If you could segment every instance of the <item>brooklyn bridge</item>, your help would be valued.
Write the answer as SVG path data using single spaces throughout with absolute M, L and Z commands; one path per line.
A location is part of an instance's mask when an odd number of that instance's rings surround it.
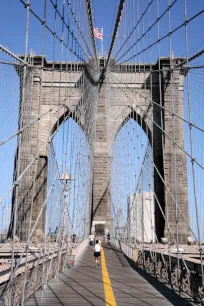
M 204 180 L 204 27 L 204 5 L 203 1 L 169 0 L 10 0 L 0 4 L 0 305 L 10 306 L 43 305 L 122 305 L 204 305 L 204 300 Z M 98 245 L 100 249 L 99 266 L 94 263 Z

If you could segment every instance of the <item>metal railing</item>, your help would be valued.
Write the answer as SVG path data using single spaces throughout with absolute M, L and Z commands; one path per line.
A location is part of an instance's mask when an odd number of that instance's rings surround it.
M 41 287 L 43 291 L 46 290 L 46 282 L 57 275 L 57 270 L 62 271 L 68 267 L 67 254 L 70 254 L 74 248 L 75 262 L 82 253 L 83 253 L 88 244 L 88 238 L 83 241 L 75 244 L 70 243 L 69 249 L 63 248 L 59 264 L 58 261 L 58 251 L 57 247 L 54 252 L 50 252 L 50 254 L 46 254 L 46 259 L 43 259 L 43 252 L 39 252 L 35 254 L 31 255 L 28 261 L 26 272 L 25 270 L 25 262 L 22 262 L 19 266 L 16 272 L 16 276 L 13 280 L 12 285 L 8 286 L 8 283 L 10 275 L 10 267 L 9 267 L 0 273 L 0 305 L 8 306 L 9 300 L 9 293 L 11 297 L 12 306 L 18 306 L 21 304 L 21 300 L 23 288 L 23 281 L 26 273 L 26 277 L 27 281 L 25 289 L 25 297 L 26 299 Z M 11 290 L 11 292 L 8 291 Z
M 143 248 L 131 246 L 118 239 L 111 238 L 111 244 L 119 250 L 131 263 L 136 269 L 140 269 L 144 270 L 151 275 L 161 281 L 183 297 L 190 297 L 194 302 L 204 304 L 204 298 L 202 282 L 201 263 L 197 262 L 197 260 L 192 257 L 192 259 L 188 258 L 189 259 L 185 258 L 185 265 L 183 264 L 183 260 L 180 255 L 179 262 L 179 266 L 177 260 L 177 254 L 166 254 L 160 250 L 152 248 L 148 250 Z

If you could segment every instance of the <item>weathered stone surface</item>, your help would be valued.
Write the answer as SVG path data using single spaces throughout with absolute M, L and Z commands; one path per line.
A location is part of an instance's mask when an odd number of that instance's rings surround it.
M 186 160 L 185 153 L 173 145 L 174 140 L 182 149 L 184 145 L 184 128 L 181 120 L 171 115 L 166 109 L 174 112 L 183 117 L 183 76 L 180 70 L 175 70 L 172 75 L 168 74 L 170 62 L 168 58 L 160 59 L 160 74 L 157 65 L 152 65 L 153 72 L 146 64 L 146 69 L 142 74 L 138 69 L 138 64 L 134 65 L 127 64 L 113 67 L 111 72 L 106 76 L 110 78 L 108 89 L 105 89 L 105 83 L 100 89 L 96 114 L 96 124 L 94 152 L 92 221 L 96 224 L 103 224 L 108 230 L 110 223 L 110 212 L 109 173 L 111 153 L 110 148 L 119 130 L 128 119 L 132 118 L 137 121 L 147 135 L 153 147 L 153 157 L 155 166 L 154 175 L 154 186 L 156 196 L 174 236 L 176 232 L 176 215 L 179 220 L 179 238 L 183 243 L 188 235 L 188 228 L 184 220 L 188 220 L 188 194 Z M 35 220 L 45 198 L 47 183 L 46 179 L 47 173 L 48 141 L 50 134 L 56 130 L 57 125 L 74 106 L 79 105 L 80 120 L 81 126 L 85 128 L 89 119 L 89 114 L 86 107 L 89 103 L 88 94 L 82 95 L 83 89 L 83 83 L 88 82 L 88 75 L 83 75 L 82 66 L 75 64 L 69 64 L 69 72 L 50 71 L 35 69 L 27 70 L 27 77 L 24 103 L 21 107 L 19 123 L 25 125 L 48 112 L 43 118 L 34 124 L 21 135 L 19 148 L 20 152 L 19 158 L 16 162 L 16 169 L 20 175 L 40 150 L 40 158 L 34 162 L 27 173 L 23 185 L 19 184 L 13 195 L 13 202 L 18 201 L 17 220 L 17 235 L 22 239 L 26 239 L 30 215 L 30 208 L 33 201 L 32 224 Z M 159 205 L 155 199 L 155 217 L 156 231 L 159 239 L 165 235 L 168 236 L 167 223 L 162 216 Z M 43 236 L 44 226 L 44 217 L 42 217 L 34 235 L 39 238 Z M 34 186 L 30 182 L 34 172 L 38 176 Z M 107 90 L 109 99 L 107 104 L 105 97 Z M 48 67 L 52 67 L 52 63 L 47 63 Z M 180 59 L 175 59 L 176 64 Z M 177 203 L 180 213 L 176 208 Z M 158 86 L 161 80 L 161 88 Z M 156 103 L 152 104 L 151 99 Z M 32 201 L 34 187 L 34 195 Z

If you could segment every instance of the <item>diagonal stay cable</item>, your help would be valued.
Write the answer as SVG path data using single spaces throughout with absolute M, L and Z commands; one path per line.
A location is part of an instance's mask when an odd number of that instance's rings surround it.
M 36 227 L 44 209 L 47 204 L 48 199 L 49 195 L 53 189 L 55 185 L 54 183 L 51 186 L 49 191 L 48 192 L 47 196 L 45 200 L 42 204 L 40 211 L 34 225 L 25 245 L 22 252 L 17 264 L 16 265 L 13 271 L 10 275 L 9 281 L 6 286 L 6 288 L 10 288 L 12 285 L 13 280 L 15 276 L 15 274 L 19 267 L 21 263 L 23 257 L 25 253 L 27 246 L 29 249 L 30 242 L 30 238 L 31 238 Z M 55 182 L 58 177 L 58 175 L 56 175 L 53 180 L 53 182 Z
M 172 193 L 168 186 L 166 184 L 161 174 L 153 161 L 152 162 L 154 167 L 161 179 L 165 186 L 165 187 L 170 195 L 173 201 L 177 207 L 179 211 L 183 217 L 184 220 L 186 224 L 194 236 L 195 237 L 196 237 L 195 233 L 194 233 L 184 215 L 183 214 L 183 213 L 179 206 L 178 206 Z M 193 158 L 180 146 L 176 143 L 174 141 L 157 123 L 153 120 L 152 119 L 147 113 L 144 109 L 138 106 L 135 107 L 141 110 L 153 123 L 154 124 L 161 130 L 162 130 L 162 133 L 166 134 L 173 142 L 173 144 L 179 147 L 191 160 L 193 162 L 195 161 L 204 171 L 204 167 L 197 162 L 195 158 Z M 124 93 L 128 98 L 132 100 L 126 93 Z M 132 111 L 133 109 L 131 106 L 127 105 Z M 121 91 L 123 92 L 122 88 Z M 149 154 L 148 155 L 149 157 Z
M 108 67 L 109 62 L 112 52 L 115 41 L 117 34 L 121 19 L 123 13 L 123 9 L 125 2 L 125 0 L 120 0 L 118 11 L 117 18 L 116 16 L 116 21 L 113 34 L 111 43 L 110 48 L 109 50 L 106 64 L 105 69 Z
M 24 176 L 28 170 L 39 156 L 41 153 L 41 151 L 40 151 L 31 161 L 28 165 L 18 177 L 15 181 L 3 196 L 0 200 L 0 205 L 8 195 L 14 188 L 14 187 L 18 185 L 20 181 Z M 65 119 L 61 124 L 63 124 L 64 121 L 67 120 L 68 117 L 72 112 L 70 109 L 69 113 Z M 44 145 L 46 146 L 43 146 L 41 150 L 42 150 L 46 148 L 49 143 L 49 141 Z M 50 138 L 51 139 L 53 138 L 53 134 Z
M 171 4 L 172 5 L 167 6 L 166 10 L 159 16 L 156 19 L 147 29 L 143 34 L 142 32 L 142 34 L 134 44 L 128 48 L 126 52 L 118 59 L 115 61 L 117 62 L 131 50 L 134 46 L 139 43 L 141 39 L 142 40 L 151 29 L 164 17 L 169 11 L 178 0 L 174 0 Z M 138 21 L 138 23 L 137 26 L 139 23 Z M 143 14 L 142 15 L 143 17 Z
M 156 105 L 161 109 L 165 110 L 166 111 L 172 115 L 186 123 L 190 126 L 191 126 L 201 131 L 202 132 L 204 132 L 204 129 L 203 129 L 192 122 L 190 122 L 184 118 L 175 113 L 174 113 L 165 107 L 156 102 L 152 99 L 145 95 L 140 92 L 139 91 L 139 95 L 143 98 Z M 121 81 L 114 76 L 110 76 L 120 83 L 129 89 L 133 91 L 132 87 L 129 87 L 127 84 L 120 82 Z
M 86 0 L 87 13 L 88 15 L 89 25 L 91 37 L 94 53 L 95 59 L 97 64 L 98 61 L 97 60 L 97 57 L 98 59 L 97 54 L 96 45 L 94 35 L 93 20 L 92 22 L 93 18 L 91 4 L 91 0 Z
M 54 106 L 54 107 L 50 109 L 46 112 L 36 119 L 35 119 L 31 122 L 26 125 L 22 128 L 20 129 L 15 133 L 11 135 L 7 138 L 0 142 L 0 146 L 2 146 L 3 145 L 16 136 L 20 135 L 20 134 L 28 128 L 35 123 L 39 121 L 46 115 L 54 110 L 57 106 L 58 105 Z M 62 105 L 63 107 L 67 105 Z
M 140 51 L 134 54 L 130 57 L 120 63 L 121 64 L 126 62 L 129 61 L 137 56 L 142 54 L 146 51 L 154 46 L 166 38 L 169 37 L 169 33 L 167 33 L 152 43 L 148 46 L 144 48 Z M 186 23 L 190 23 L 192 21 L 196 18 L 204 13 L 204 10 L 202 10 L 200 11 L 187 20 L 183 22 L 171 31 L 171 35 L 172 34 L 176 32 L 180 29 L 185 26 Z M 133 47 L 137 45 L 151 29 L 152 26 L 150 26 L 146 32 L 140 36 L 136 42 L 130 47 L 129 47 L 127 51 L 116 60 L 114 64 L 116 63 L 126 55 Z
M 202 170 L 204 170 L 204 166 L 197 161 L 195 157 L 192 156 L 182 148 L 183 147 L 178 144 L 178 142 L 177 144 L 174 140 L 166 131 L 162 129 L 158 123 L 150 117 L 146 111 L 141 107 L 137 105 L 136 104 L 136 108 L 139 108 L 145 115 L 146 116 L 151 120 L 149 121 L 152 121 L 162 132 L 163 133 L 172 141 L 173 145 L 177 146 L 177 147 L 191 159 L 191 162 L 195 162 Z M 122 92 L 124 92 L 124 94 L 126 97 L 134 102 L 131 97 L 126 94 L 128 93 L 126 93 L 121 89 Z M 126 84 L 125 84 L 121 82 L 121 84 L 122 84 L 126 87 L 127 87 Z M 132 109 L 129 105 L 128 107 L 130 107 Z
M 20 58 L 16 55 L 3 46 L 1 44 L 0 46 L 0 50 L 2 51 L 11 57 L 16 60 L 21 64 L 25 66 L 32 67 L 34 67 L 28 63 L 24 60 Z
M 82 51 L 84 55 L 88 57 L 84 50 L 81 47 L 76 37 L 74 35 L 72 30 L 71 32 L 70 26 L 69 26 L 60 12 L 57 5 L 55 4 L 53 0 L 50 0 L 51 4 L 52 2 L 53 7 L 56 11 L 58 15 L 62 21 L 63 23 L 66 27 L 68 31 L 73 37 L 75 41 L 78 46 Z M 76 24 L 81 36 L 84 41 L 87 47 L 87 44 L 84 39 L 84 37 L 79 26 L 75 16 L 75 14 L 71 7 L 70 3 L 68 1 L 68 5 L 70 9 L 72 17 L 75 23 Z M 90 51 L 89 48 L 87 48 L 89 52 L 90 56 L 92 56 Z
M 140 175 L 139 179 L 138 177 L 138 182 L 136 187 L 136 191 L 138 189 L 139 183 L 140 178 L 142 174 L 144 174 L 143 170 L 144 170 L 148 179 L 148 183 L 151 185 L 149 180 L 147 170 L 144 166 L 144 164 L 146 157 L 149 157 L 151 161 L 153 166 L 156 170 L 158 173 L 158 170 L 153 161 L 148 151 L 148 147 L 150 143 L 149 142 L 145 151 L 145 156 L 143 161 L 141 170 Z M 176 240 L 170 227 L 169 222 L 166 216 L 165 215 L 160 203 L 156 194 L 154 190 L 154 195 L 157 203 L 159 207 L 161 213 L 168 227 L 170 234 L 171 235 L 174 242 L 176 245 Z M 181 257 L 183 263 L 185 267 L 189 274 L 189 269 L 187 266 L 184 258 L 183 255 L 179 249 L 178 250 L 178 251 Z M 194 233 L 189 224 L 187 224 L 187 225 L 194 236 L 196 240 L 196 238 L 195 233 Z M 158 241 L 157 235 L 156 234 L 156 230 L 155 233 L 157 241 Z M 165 263 L 167 262 L 164 259 Z M 147 209 L 146 205 L 145 208 Z M 154 185 L 150 186 L 153 187 L 153 186 Z M 140 140 L 141 142 L 141 139 Z M 136 196 L 136 193 L 135 194 Z M 176 205 L 176 202 L 175 203 Z M 150 251 L 151 253 L 151 250 Z M 162 256 L 162 253 L 161 254 Z
M 119 50 L 116 52 L 115 57 L 116 58 L 117 56 L 123 48 L 130 38 L 134 32 L 137 28 L 139 24 L 145 15 L 146 13 L 149 9 L 149 7 L 150 7 L 154 0 L 150 0 L 152 1 L 148 3 L 146 8 L 144 12 L 142 14 L 140 18 L 137 22 L 136 25 L 135 25 L 130 33 L 123 43 Z M 174 0 L 176 1 L 178 0 Z
M 86 60 L 78 54 L 67 44 L 63 41 L 62 40 L 48 25 L 44 20 L 39 17 L 35 11 L 31 8 L 29 4 L 28 4 L 23 0 L 19 0 L 25 7 L 25 8 L 29 7 L 29 11 L 39 20 L 42 25 L 45 25 L 46 29 L 54 36 L 55 36 L 57 40 L 65 46 L 65 48 L 68 48 L 70 52 L 71 52 L 80 60 L 85 63 L 86 63 Z M 78 41 L 74 35 L 73 34 L 73 39 L 78 42 Z M 80 48 L 82 51 L 82 52 L 84 51 Z
M 181 209 L 176 202 L 176 201 L 171 191 L 167 185 L 166 184 L 163 177 L 162 176 L 160 172 L 150 155 L 146 150 L 145 156 L 149 157 L 151 161 L 153 166 L 163 183 L 170 196 L 177 207 L 183 218 L 186 224 L 192 233 L 195 239 L 196 239 L 196 235 L 190 225 L 188 221 L 185 217 Z M 144 110 L 139 107 L 138 105 L 137 108 L 138 108 L 142 110 Z M 132 109 L 129 105 L 128 107 L 130 107 Z M 141 139 L 140 140 L 141 142 Z

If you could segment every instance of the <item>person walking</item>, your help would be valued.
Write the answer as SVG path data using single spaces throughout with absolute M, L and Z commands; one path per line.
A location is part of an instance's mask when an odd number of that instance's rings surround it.
M 108 232 L 107 237 L 108 245 L 110 242 L 110 233 Z
M 94 254 L 96 265 L 97 269 L 98 268 L 100 263 L 101 249 L 102 249 L 100 243 L 99 245 L 99 240 L 96 240 L 96 243 L 94 247 Z
M 98 240 L 100 246 L 102 244 L 102 240 L 101 236 L 97 235 L 96 240 Z
M 94 236 L 95 235 L 91 234 L 89 236 L 89 242 L 91 248 L 93 245 L 94 240 Z

